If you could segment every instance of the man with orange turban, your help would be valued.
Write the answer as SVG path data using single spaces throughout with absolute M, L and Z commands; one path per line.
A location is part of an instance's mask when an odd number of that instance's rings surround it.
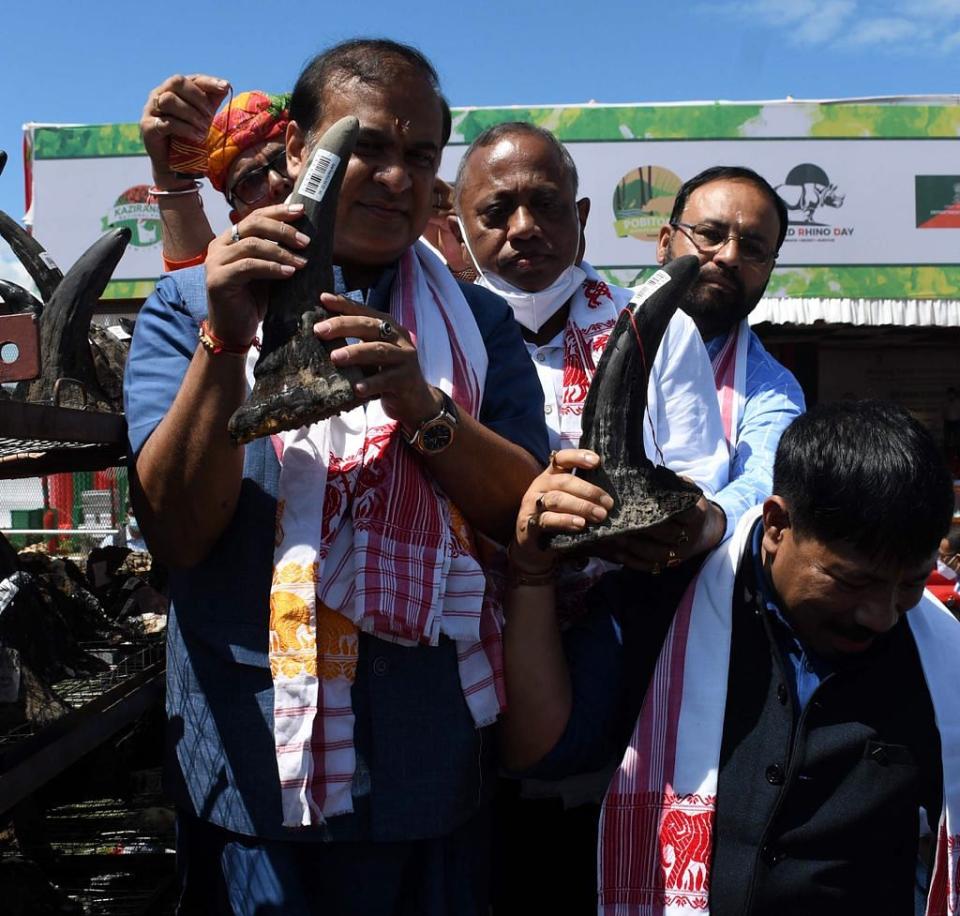
M 236 222 L 252 210 L 284 200 L 292 187 L 286 172 L 284 137 L 289 119 L 287 95 L 272 95 L 257 90 L 241 93 L 228 101 L 218 113 L 213 113 L 231 88 L 225 80 L 200 74 L 188 77 L 172 76 L 150 92 L 139 123 L 144 143 L 153 168 L 154 185 L 151 191 L 158 202 L 163 228 L 165 271 L 201 264 L 214 234 L 202 209 L 197 178 L 205 175 L 231 206 L 231 219 Z

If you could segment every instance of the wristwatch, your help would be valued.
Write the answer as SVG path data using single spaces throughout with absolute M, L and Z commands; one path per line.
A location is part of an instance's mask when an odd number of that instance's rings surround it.
M 441 453 L 451 445 L 454 439 L 459 417 L 457 406 L 449 396 L 439 388 L 442 400 L 440 412 L 434 417 L 423 421 L 407 441 L 409 445 L 424 455 L 435 455 Z

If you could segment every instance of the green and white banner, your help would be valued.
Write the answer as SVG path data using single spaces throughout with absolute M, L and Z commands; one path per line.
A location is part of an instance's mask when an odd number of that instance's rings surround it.
M 467 109 L 454 110 L 453 133 L 440 174 L 451 180 L 465 148 L 484 128 L 506 120 L 529 120 L 553 131 L 568 146 L 580 173 L 581 194 L 593 200 L 587 230 L 587 258 L 613 280 L 628 285 L 654 264 L 656 237 L 682 181 L 716 163 L 746 165 L 764 174 L 787 204 L 791 223 L 767 296 L 887 299 L 960 299 L 960 106 L 946 99 L 943 104 L 774 102 L 761 104 L 694 104 Z M 161 243 L 157 208 L 146 200 L 149 171 L 134 124 L 95 126 L 27 126 L 31 151 L 34 233 L 62 266 L 69 266 L 109 224 L 128 224 L 135 233 L 108 293 L 118 297 L 143 295 L 159 272 Z M 227 226 L 225 203 L 208 187 L 203 202 L 216 232 Z

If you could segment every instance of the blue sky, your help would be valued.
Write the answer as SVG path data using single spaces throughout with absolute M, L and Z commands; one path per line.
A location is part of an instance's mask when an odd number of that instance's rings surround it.
M 885 95 L 960 93 L 960 0 L 717 0 L 711 3 L 604 0 L 576 3 L 488 0 L 473 4 L 422 4 L 405 0 L 330 3 L 326 0 L 300 5 L 241 0 L 226 4 L 65 2 L 61 0 L 7 1 L 0 16 L 5 40 L 0 66 L 0 145 L 12 158 L 0 180 L 0 208 L 19 220 L 23 216 L 22 131 L 23 122 L 102 123 L 136 120 L 149 90 L 172 72 L 207 72 L 229 79 L 237 89 L 258 88 L 277 91 L 290 87 L 303 63 L 326 45 L 354 35 L 382 35 L 418 45 L 436 64 L 449 101 L 455 106 L 551 103 L 850 97 Z M 14 277 L 2 268 L 9 252 L 0 249 L 0 275 Z M 289 24 L 280 19 L 284 8 L 292 11 Z

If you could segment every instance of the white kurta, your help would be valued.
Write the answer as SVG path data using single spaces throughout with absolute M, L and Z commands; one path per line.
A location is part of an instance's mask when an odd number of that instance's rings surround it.
M 681 476 L 691 477 L 710 497 L 728 482 L 729 451 L 723 429 L 711 363 L 694 322 L 684 313 L 678 310 L 669 324 L 654 361 L 648 386 L 648 400 L 643 432 L 645 453 L 655 464 L 664 464 Z M 526 343 L 543 390 L 545 418 L 552 449 L 574 445 L 567 433 L 561 445 L 561 406 L 564 402 L 564 330 L 543 346 Z M 588 315 L 593 327 L 605 319 L 613 321 L 631 299 L 634 290 L 607 285 L 611 296 L 599 299 Z M 583 304 L 576 300 L 584 295 L 579 291 L 571 306 L 571 321 L 577 321 Z M 581 266 L 587 273 L 589 282 L 601 279 L 585 261 Z

